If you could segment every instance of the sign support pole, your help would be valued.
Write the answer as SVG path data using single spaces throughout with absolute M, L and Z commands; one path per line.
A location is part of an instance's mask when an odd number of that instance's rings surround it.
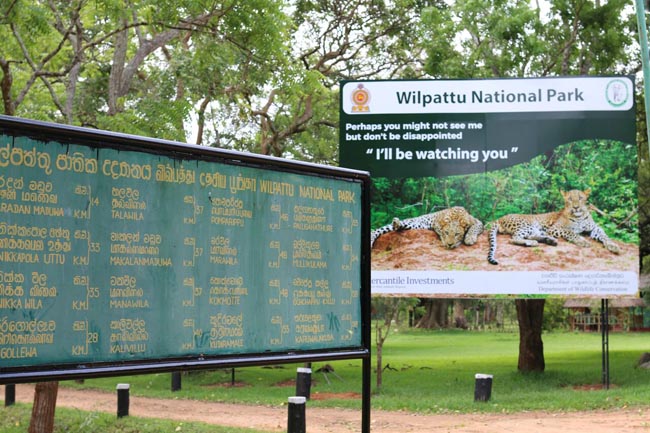
M 609 356 L 609 306 L 608 299 L 601 299 L 601 323 L 602 345 L 602 382 L 604 389 L 609 389 L 610 385 Z
M 363 380 L 362 389 L 362 423 L 361 429 L 362 433 L 370 433 L 371 418 L 370 414 L 371 410 L 371 362 L 370 356 L 369 357 L 363 358 L 362 365 L 363 372 L 362 373 Z
M 641 51 L 642 65 L 644 81 L 644 91 L 646 126 L 646 137 L 648 140 L 648 147 L 650 153 L 650 122 L 649 118 L 650 114 L 650 54 L 648 44 L 647 25 L 645 15 L 645 11 L 644 0 L 635 0 L 637 21 Z
M 5 400 L 4 404 L 6 408 L 15 404 L 15 384 L 6 384 L 5 387 Z

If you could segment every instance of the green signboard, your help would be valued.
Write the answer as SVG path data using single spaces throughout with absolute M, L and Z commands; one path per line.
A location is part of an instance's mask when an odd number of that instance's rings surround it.
M 31 369 L 73 370 L 90 366 L 112 368 L 116 365 L 138 366 L 172 360 L 192 363 L 276 356 L 364 351 L 362 294 L 365 282 L 362 253 L 367 174 L 223 152 L 136 139 L 73 129 L 52 129 L 49 134 L 36 134 L 26 125 L 3 119 L 0 141 L 0 380 Z

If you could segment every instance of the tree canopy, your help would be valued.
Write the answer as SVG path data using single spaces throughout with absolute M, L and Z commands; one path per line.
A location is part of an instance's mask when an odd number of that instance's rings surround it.
M 33 0 L 7 0 L 0 5 L 0 35 L 4 40 L 0 58 L 0 88 L 3 100 L 3 114 L 91 127 L 325 163 L 337 163 L 338 81 L 344 79 L 422 75 L 423 46 L 417 44 L 419 11 L 431 2 L 416 0 L 389 2 L 361 0 L 279 1 L 255 0 Z

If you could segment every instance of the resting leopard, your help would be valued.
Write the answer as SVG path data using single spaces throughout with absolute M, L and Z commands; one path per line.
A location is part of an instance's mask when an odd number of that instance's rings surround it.
M 582 247 L 589 247 L 590 243 L 579 235 L 583 233 L 589 233 L 592 238 L 602 243 L 606 249 L 616 254 L 620 254 L 620 249 L 593 220 L 587 202 L 591 190 L 587 189 L 583 191 L 573 190 L 566 192 L 560 191 L 564 198 L 565 206 L 561 211 L 542 214 L 511 214 L 503 216 L 493 223 L 489 233 L 489 240 L 490 248 L 488 254 L 488 262 L 495 265 L 499 263 L 495 258 L 497 243 L 497 234 L 512 234 L 511 243 L 524 246 L 535 246 L 541 243 L 555 246 L 559 237 Z
M 447 249 L 454 249 L 462 243 L 469 245 L 476 243 L 478 237 L 483 231 L 483 223 L 468 213 L 463 207 L 458 206 L 417 217 L 401 220 L 395 217 L 392 223 L 379 228 L 373 231 L 371 235 L 371 247 L 373 246 L 377 238 L 382 235 L 389 232 L 413 229 L 424 229 L 433 230 L 440 238 L 442 245 Z

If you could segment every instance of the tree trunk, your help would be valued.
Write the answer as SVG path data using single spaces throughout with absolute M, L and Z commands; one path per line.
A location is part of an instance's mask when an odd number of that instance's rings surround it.
M 492 324 L 492 323 L 494 319 L 494 314 L 493 309 L 491 303 L 488 301 L 484 303 L 485 307 L 483 313 L 483 322 L 486 327 Z
M 383 362 L 382 358 L 383 344 L 386 338 L 383 336 L 380 328 L 377 329 L 376 350 L 375 348 L 376 356 L 376 386 L 377 390 L 381 389 L 382 385 L 383 377 L 382 378 L 383 369 L 382 362 Z
M 448 328 L 448 310 L 447 312 L 448 302 L 446 299 L 424 299 L 423 302 L 426 310 L 424 315 L 417 323 L 416 327 L 425 329 L 444 328 Z
M 129 30 L 126 27 L 127 21 L 123 20 L 124 29 L 120 31 L 115 35 L 113 43 L 114 48 L 108 84 L 108 92 L 107 96 L 108 114 L 112 117 L 119 112 L 119 100 L 122 83 L 121 80 L 124 72 L 124 68 L 128 47 Z
M 516 305 L 520 336 L 518 370 L 524 372 L 543 372 L 545 368 L 542 337 L 542 325 L 545 299 L 516 299 Z
M 459 299 L 455 299 L 453 303 L 453 307 L 454 325 L 457 328 L 463 329 L 467 329 L 468 327 L 467 321 L 465 315 L 465 309 L 463 301 Z
M 10 62 L 0 58 L 0 68 L 3 74 L 0 83 L 0 88 L 2 95 L 3 104 L 4 112 L 3 114 L 11 116 L 15 115 L 15 106 L 12 94 L 13 77 L 10 65 Z
M 36 384 L 33 407 L 28 433 L 52 433 L 54 429 L 54 419 L 58 389 L 58 382 L 42 382 Z
M 505 324 L 504 321 L 504 303 L 502 302 L 498 302 L 496 308 L 496 324 L 497 328 L 503 328 Z

